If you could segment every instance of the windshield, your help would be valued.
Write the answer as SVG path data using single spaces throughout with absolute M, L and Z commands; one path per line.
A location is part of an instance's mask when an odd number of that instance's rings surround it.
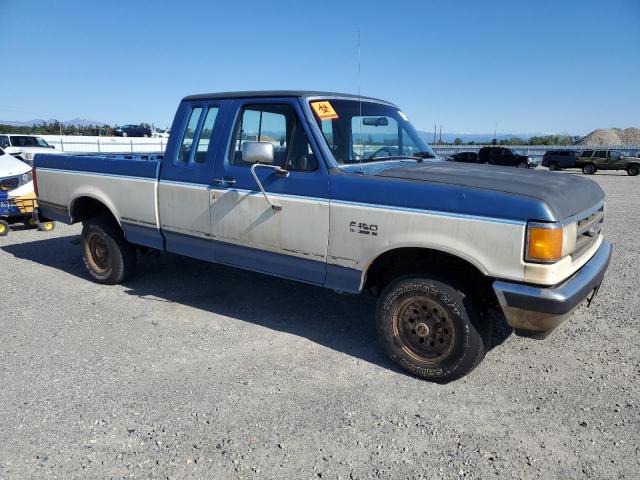
M 337 163 L 342 165 L 395 159 L 399 157 L 432 158 L 437 157 L 410 123 L 404 113 L 393 106 L 367 101 L 340 99 L 312 100 L 310 105 L 325 139 Z
M 16 147 L 38 147 L 49 148 L 49 144 L 43 139 L 39 137 L 25 136 L 13 136 L 12 139 L 12 145 Z

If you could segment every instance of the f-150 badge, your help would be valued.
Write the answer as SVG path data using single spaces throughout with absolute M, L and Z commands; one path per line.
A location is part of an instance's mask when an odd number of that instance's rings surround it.
M 362 222 L 350 221 L 350 232 L 362 234 L 366 235 L 377 236 L 378 234 L 378 225 L 372 224 L 367 224 Z

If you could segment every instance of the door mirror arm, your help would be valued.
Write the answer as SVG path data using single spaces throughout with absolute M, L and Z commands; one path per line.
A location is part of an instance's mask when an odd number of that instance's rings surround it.
M 266 168 L 274 170 L 277 175 L 285 178 L 289 176 L 289 172 L 279 166 L 259 163 L 254 163 L 251 167 L 251 173 L 255 181 L 269 206 L 275 211 L 282 211 L 282 205 L 272 203 L 267 194 L 262 184 L 255 171 L 258 168 Z

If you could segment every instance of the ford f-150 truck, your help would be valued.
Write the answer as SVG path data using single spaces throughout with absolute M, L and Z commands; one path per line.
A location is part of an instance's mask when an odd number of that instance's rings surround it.
M 165 154 L 132 156 L 104 155 L 36 155 L 34 176 L 42 216 L 71 224 L 82 221 L 81 249 L 89 274 L 98 282 L 113 284 L 126 280 L 134 271 L 137 250 L 150 248 L 270 274 L 354 294 L 366 290 L 379 297 L 375 322 L 388 356 L 405 370 L 425 379 L 446 382 L 466 374 L 481 361 L 490 342 L 493 314 L 499 308 L 517 334 L 542 337 L 559 325 L 573 310 L 597 293 L 610 259 L 611 247 L 601 234 L 604 217 L 604 193 L 596 183 L 584 178 L 547 172 L 449 162 L 438 160 L 399 107 L 386 101 L 344 94 L 302 91 L 273 91 L 206 94 L 184 97 L 178 108 Z

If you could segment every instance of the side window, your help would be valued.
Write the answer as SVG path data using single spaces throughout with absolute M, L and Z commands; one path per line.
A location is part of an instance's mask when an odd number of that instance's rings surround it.
M 250 163 L 244 161 L 242 157 L 242 144 L 249 141 L 268 142 L 274 146 L 274 164 L 291 171 L 313 171 L 317 169 L 317 161 L 309 145 L 306 135 L 293 106 L 286 104 L 265 104 L 261 105 L 247 105 L 242 108 L 235 126 L 229 154 L 229 164 L 237 166 L 250 167 Z
M 586 150 L 588 151 L 583 151 L 581 155 L 579 156 L 584 157 L 591 157 L 593 155 L 593 151 L 591 150 Z
M 187 125 L 183 134 L 180 149 L 176 161 L 179 163 L 187 164 L 189 162 L 189 158 L 191 154 L 192 146 L 199 120 L 203 110 L 200 106 L 192 110 Z
M 604 150 L 600 151 L 596 151 L 596 155 L 594 156 L 601 158 L 607 158 L 607 152 Z
M 7 136 L 0 136 L 0 147 L 2 148 L 6 148 L 10 146 L 9 137 Z
M 622 157 L 623 156 L 621 152 L 615 151 L 610 151 L 610 158 L 613 159 L 618 159 Z
M 194 159 L 194 163 L 205 163 L 206 154 L 212 138 L 214 125 L 216 120 L 219 108 L 217 107 L 210 107 L 207 112 L 202 126 L 200 132 Z

